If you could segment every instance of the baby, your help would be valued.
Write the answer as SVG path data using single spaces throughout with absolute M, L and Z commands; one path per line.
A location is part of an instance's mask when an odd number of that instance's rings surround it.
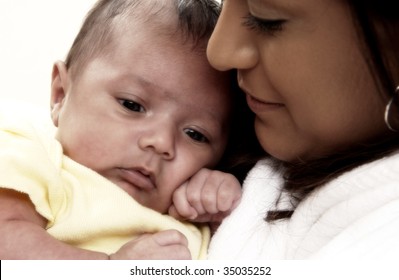
M 51 117 L 57 129 L 55 137 L 44 133 L 22 118 L 11 118 L 0 114 L 0 141 L 2 148 L 0 155 L 0 259 L 176 259 L 205 258 L 209 239 L 208 227 L 178 221 L 167 214 L 195 222 L 218 221 L 234 207 L 240 198 L 240 185 L 233 175 L 210 170 L 216 166 L 224 153 L 230 129 L 232 106 L 231 82 L 228 74 L 216 71 L 208 64 L 205 54 L 206 44 L 215 24 L 219 10 L 217 3 L 210 0 L 193 1 L 187 0 L 100 0 L 88 15 L 65 61 L 55 63 L 52 74 L 51 97 Z

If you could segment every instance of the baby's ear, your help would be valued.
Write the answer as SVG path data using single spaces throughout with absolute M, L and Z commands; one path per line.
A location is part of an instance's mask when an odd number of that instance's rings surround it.
M 58 60 L 53 66 L 52 74 L 51 91 L 51 97 L 50 101 L 51 109 L 51 117 L 55 126 L 58 126 L 58 122 L 60 111 L 64 102 L 66 95 L 68 87 L 68 71 L 64 62 Z

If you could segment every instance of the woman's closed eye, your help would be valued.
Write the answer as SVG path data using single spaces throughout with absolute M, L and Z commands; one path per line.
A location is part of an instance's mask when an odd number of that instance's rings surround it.
M 282 31 L 284 23 L 287 21 L 283 19 L 274 19 L 272 20 L 268 19 L 264 19 L 258 18 L 252 15 L 253 14 L 248 14 L 248 15 L 244 17 L 244 20 L 243 25 L 247 27 L 252 30 L 257 31 L 261 33 L 266 33 L 269 35 L 275 35 L 275 33 Z
M 131 111 L 138 112 L 142 113 L 145 112 L 145 108 L 140 104 L 134 101 L 130 100 L 119 100 L 120 104 L 126 108 Z
M 184 130 L 184 131 L 190 138 L 197 142 L 204 143 L 209 143 L 209 142 L 208 138 L 201 133 L 193 129 L 189 128 L 188 128 Z

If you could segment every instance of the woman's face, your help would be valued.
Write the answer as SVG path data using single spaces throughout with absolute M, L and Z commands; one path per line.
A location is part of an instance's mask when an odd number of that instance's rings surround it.
M 208 57 L 212 65 L 221 71 L 237 67 L 239 84 L 246 94 L 249 107 L 256 114 L 255 127 L 257 136 L 264 150 L 273 156 L 284 161 L 295 161 L 321 157 L 328 154 L 374 138 L 386 132 L 383 117 L 384 108 L 387 101 L 379 94 L 365 56 L 364 46 L 359 43 L 359 37 L 348 6 L 345 1 L 337 0 L 225 0 L 220 18 L 208 46 Z

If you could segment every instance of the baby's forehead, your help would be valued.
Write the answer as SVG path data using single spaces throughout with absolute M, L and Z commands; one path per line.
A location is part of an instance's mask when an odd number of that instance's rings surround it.
M 82 66 L 83 66 L 90 60 L 99 56 L 112 54 L 115 48 L 119 43 L 121 38 L 128 36 L 133 37 L 139 36 L 145 33 L 152 36 L 162 38 L 166 41 L 178 41 L 183 45 L 185 45 L 192 49 L 198 48 L 205 52 L 206 47 L 210 34 L 202 36 L 198 33 L 200 28 L 205 28 L 204 23 L 197 22 L 195 23 L 180 19 L 177 1 L 173 0 L 137 0 L 128 5 L 115 16 L 105 21 L 110 23 L 96 24 L 99 26 L 106 26 L 105 32 L 103 35 L 101 29 L 98 30 L 97 35 L 93 34 L 93 38 L 92 43 L 86 43 L 84 47 L 86 54 L 73 62 Z M 199 25 L 195 27 L 187 27 L 191 24 Z M 98 40 L 104 35 L 104 39 Z
M 116 30 L 120 29 L 124 30 L 141 26 L 145 31 L 150 27 L 156 27 L 156 29 L 160 34 L 165 33 L 171 34 L 174 32 L 179 30 L 178 25 L 178 14 L 175 6 L 174 1 L 156 0 L 158 1 L 150 0 L 152 1 L 145 0 L 147 1 L 141 1 L 139 4 L 132 6 L 118 16 L 113 19 L 113 29 Z
M 232 113 L 233 105 L 233 101 L 232 96 L 228 91 L 224 90 L 216 91 L 198 91 L 180 103 L 180 107 L 183 108 L 184 107 L 188 115 L 189 115 L 193 118 L 203 119 L 213 123 L 223 125 L 227 123 Z

